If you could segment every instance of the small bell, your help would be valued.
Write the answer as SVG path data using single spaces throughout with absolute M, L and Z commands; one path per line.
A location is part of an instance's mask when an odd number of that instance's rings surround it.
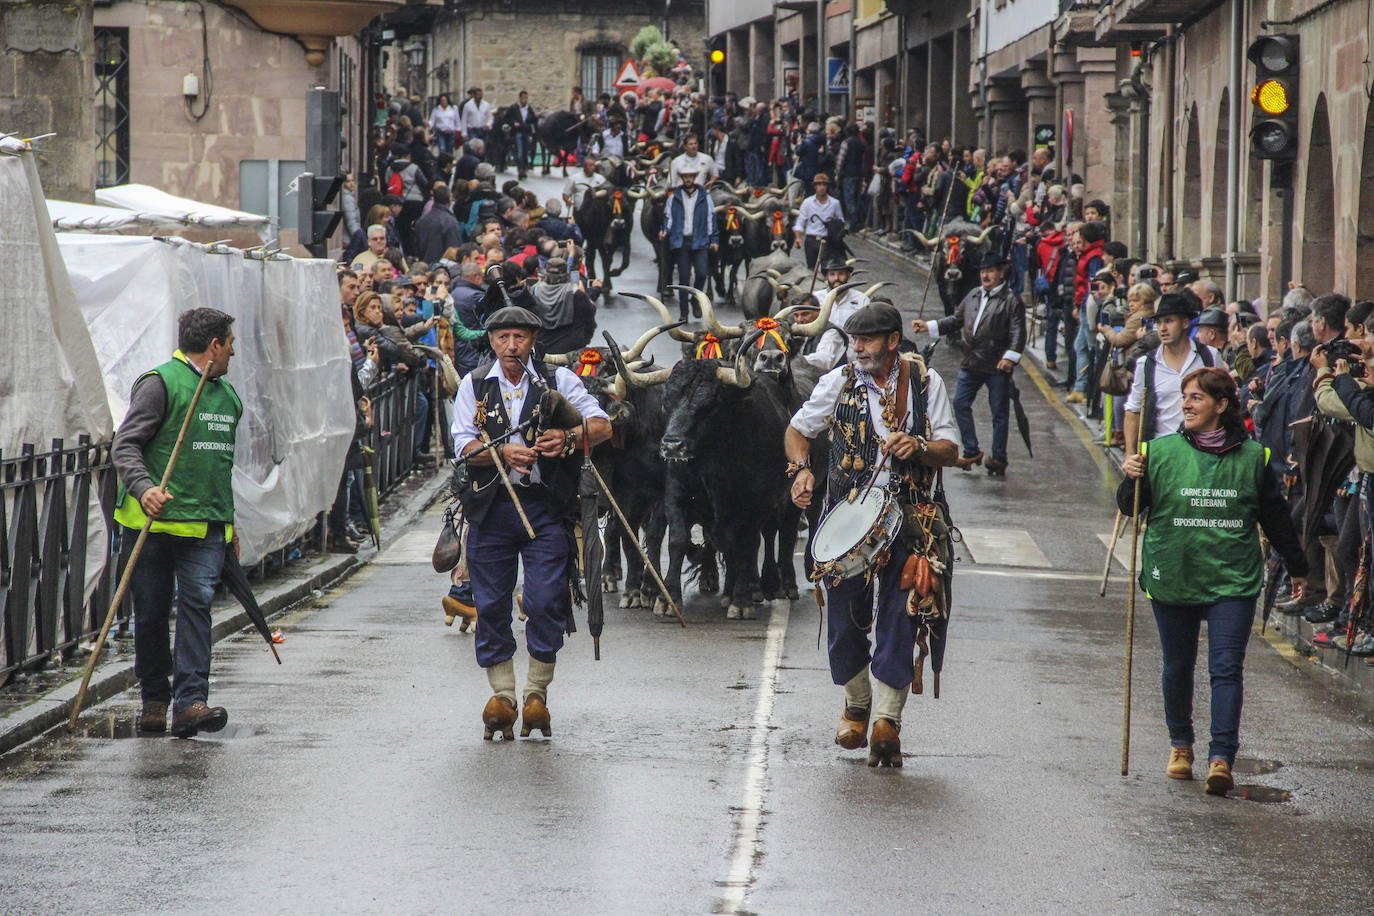
M 849 493 L 847 499 L 848 502 L 851 503 L 855 502 L 858 497 L 859 492 L 857 488 L 853 488 Z
M 852 468 L 854 459 L 852 455 L 846 454 L 842 456 L 842 458 L 840 463 L 843 470 L 849 470 Z
M 852 461 L 853 469 L 857 471 L 863 471 L 867 464 L 861 456 L 855 456 Z

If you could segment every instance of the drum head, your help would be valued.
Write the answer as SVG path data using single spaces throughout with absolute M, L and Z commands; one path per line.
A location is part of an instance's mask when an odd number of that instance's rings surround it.
M 850 552 L 871 530 L 881 514 L 887 502 L 887 495 L 885 491 L 875 488 L 869 490 L 863 498 L 854 502 L 842 501 L 835 505 L 820 522 L 812 544 L 812 560 L 821 564 L 832 562 Z

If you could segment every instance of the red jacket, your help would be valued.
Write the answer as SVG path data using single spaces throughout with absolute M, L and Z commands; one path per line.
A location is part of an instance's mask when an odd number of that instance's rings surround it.
M 1090 270 L 1097 270 L 1101 268 L 1103 243 L 1095 242 L 1085 247 L 1079 255 L 1076 268 L 1075 283 L 1074 306 L 1081 306 L 1084 302 L 1089 289 L 1091 279 Z M 1096 260 L 1097 268 L 1091 267 Z
M 1053 277 L 1057 273 L 1060 256 L 1066 243 L 1062 229 L 1042 234 L 1036 248 L 1036 259 L 1039 272 L 1049 277 Z

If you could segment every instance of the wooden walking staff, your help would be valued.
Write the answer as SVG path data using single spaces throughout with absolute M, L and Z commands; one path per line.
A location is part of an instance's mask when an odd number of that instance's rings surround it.
M 1099 592 L 1099 597 L 1105 597 L 1111 566 L 1119 539 L 1124 527 L 1124 515 L 1118 510 L 1115 521 L 1114 529 L 1103 570 L 1102 581 Z
M 1133 642 L 1136 595 L 1139 587 L 1137 581 L 1137 559 L 1140 525 L 1141 477 L 1137 477 L 1133 484 L 1132 543 L 1129 570 L 1123 677 L 1123 705 L 1121 767 L 1121 776 L 1128 776 L 1129 762 Z M 1145 454 L 1142 446 L 1141 455 Z
M 492 457 L 493 463 L 497 470 L 530 539 L 534 540 L 536 535 L 528 518 L 514 486 L 503 463 L 503 459 L 497 449 L 492 449 Z M 493 444 L 485 431 L 479 428 L 479 435 L 484 445 L 489 446 Z
M 69 730 L 74 730 L 81 711 L 94 669 L 102 652 L 117 610 L 122 603 L 154 520 L 154 516 L 148 515 L 133 547 L 93 649 L 85 667 L 81 683 L 68 723 Z M 188 408 L 158 487 L 166 489 L 177 461 L 191 421 L 213 366 L 212 360 L 200 372 L 200 379 Z
M 687 627 L 679 606 L 673 598 L 650 557 L 631 526 L 596 466 L 593 462 L 590 467 L 597 483 L 630 539 L 634 544 L 646 567 L 653 576 L 663 598 L 676 617 L 682 628 Z

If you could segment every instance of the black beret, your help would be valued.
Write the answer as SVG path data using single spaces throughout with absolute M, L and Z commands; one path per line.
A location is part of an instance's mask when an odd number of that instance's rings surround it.
M 882 335 L 901 331 L 901 315 L 895 306 L 879 302 L 872 302 L 857 310 L 846 322 L 844 329 L 849 336 L 871 336 Z
M 538 330 L 543 326 L 538 317 L 528 310 L 519 306 L 506 306 L 493 313 L 487 320 L 485 324 L 485 330 L 491 332 L 502 329 L 515 328 L 522 328 Z

